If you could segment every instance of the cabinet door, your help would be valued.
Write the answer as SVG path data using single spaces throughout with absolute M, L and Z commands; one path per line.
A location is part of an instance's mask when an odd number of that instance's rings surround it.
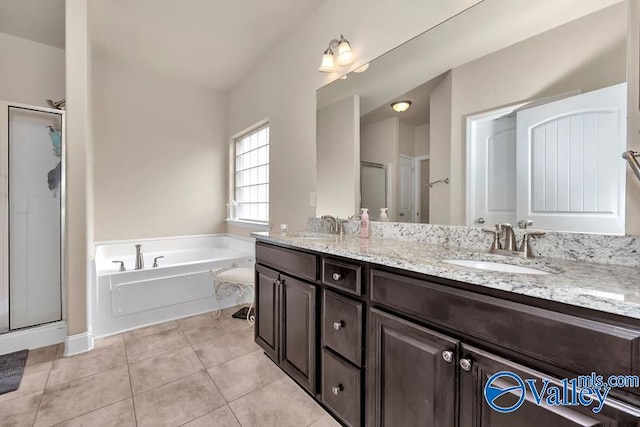
M 316 302 L 317 286 L 282 275 L 281 280 L 281 340 L 280 361 L 281 367 L 302 385 L 315 395 L 316 392 L 316 368 L 317 334 L 316 322 L 317 312 Z
M 255 340 L 258 345 L 263 348 L 266 354 L 271 358 L 276 361 L 278 360 L 279 348 L 279 314 L 278 310 L 279 302 L 279 275 L 276 271 L 257 265 L 256 270 L 255 294 L 256 304 Z
M 368 408 L 368 425 L 377 426 L 423 426 L 444 427 L 455 426 L 456 373 L 456 358 L 458 341 L 425 328 L 375 309 L 371 309 L 369 325 Z
M 524 402 L 511 413 L 502 413 L 490 408 L 484 396 L 484 387 L 490 377 L 497 372 L 506 371 L 512 372 L 525 381 L 531 379 L 536 381 L 536 389 L 539 393 L 543 387 L 542 380 L 550 380 L 549 386 L 563 387 L 559 380 L 487 352 L 463 344 L 461 365 L 468 362 L 465 366 L 468 370 L 460 369 L 460 425 L 472 427 L 536 427 L 540 426 L 555 427 L 628 427 L 640 425 L 640 410 L 607 397 L 601 412 L 595 414 L 591 407 L 575 406 L 561 406 L 537 405 L 533 398 L 533 394 L 525 384 Z M 523 394 L 521 385 L 515 379 L 501 377 L 491 384 L 501 389 L 515 387 L 512 391 L 499 395 L 493 402 L 503 409 L 517 404 Z

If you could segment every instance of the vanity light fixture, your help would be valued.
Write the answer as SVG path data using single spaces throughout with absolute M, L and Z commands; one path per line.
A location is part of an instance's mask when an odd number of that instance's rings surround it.
M 400 113 L 404 112 L 409 109 L 410 105 L 411 106 L 412 102 L 408 100 L 404 100 L 402 101 L 398 101 L 394 102 L 391 104 L 391 108 L 395 111 Z
M 329 73 L 337 71 L 337 66 L 343 66 L 348 65 L 353 62 L 354 58 L 349 41 L 345 39 L 341 33 L 340 39 L 334 39 L 330 41 L 329 46 L 324 52 L 321 64 L 319 68 L 319 72 L 327 72 Z

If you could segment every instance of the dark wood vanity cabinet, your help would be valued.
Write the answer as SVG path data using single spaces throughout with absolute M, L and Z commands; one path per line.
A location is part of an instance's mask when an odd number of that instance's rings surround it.
M 533 298 L 529 304 L 520 299 L 451 282 L 351 260 L 257 243 L 255 340 L 276 363 L 310 392 L 346 426 L 523 427 L 571 427 L 575 426 L 640 427 L 640 388 L 615 390 L 607 398 L 601 412 L 595 414 L 590 407 L 537 405 L 529 391 L 518 410 L 503 414 L 490 407 L 484 394 L 487 381 L 495 373 L 508 370 L 527 380 L 536 380 L 540 388 L 545 380 L 557 385 L 564 379 L 596 372 L 601 375 L 638 375 L 640 371 L 640 325 L 633 321 L 569 307 L 566 311 Z M 498 397 L 501 406 L 518 399 L 517 392 L 508 392 Z M 502 389 L 514 385 L 513 379 L 501 377 L 493 384 Z
M 262 347 L 267 355 L 292 377 L 313 394 L 317 393 L 317 354 L 318 332 L 317 328 L 318 304 L 318 286 L 269 267 L 274 266 L 288 272 L 297 273 L 304 278 L 313 277 L 316 273 L 315 256 L 307 254 L 298 253 L 285 249 L 268 247 L 257 250 L 256 281 L 256 313 L 255 336 L 256 343 Z M 278 260 L 279 254 L 292 264 Z M 267 262 L 269 266 L 260 264 Z M 267 256 L 261 257 L 265 252 Z M 309 256 L 313 258 L 310 263 Z
M 454 427 L 456 423 L 456 358 L 459 341 L 375 309 L 371 309 L 369 319 L 368 385 L 368 426 L 425 426 Z

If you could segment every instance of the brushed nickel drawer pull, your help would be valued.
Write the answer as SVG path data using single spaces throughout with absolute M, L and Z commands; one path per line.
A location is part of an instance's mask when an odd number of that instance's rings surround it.
M 342 275 L 340 273 L 336 272 L 334 272 L 332 276 L 333 280 L 336 281 L 340 281 L 342 279 Z
M 345 325 L 344 321 L 333 322 L 333 328 L 337 331 L 344 327 Z
M 442 356 L 445 362 L 450 363 L 453 361 L 454 357 L 454 355 L 452 351 L 443 351 L 442 354 Z
M 342 384 L 338 384 L 338 385 L 333 387 L 332 389 L 332 393 L 335 395 L 337 395 L 344 390 L 343 386 Z

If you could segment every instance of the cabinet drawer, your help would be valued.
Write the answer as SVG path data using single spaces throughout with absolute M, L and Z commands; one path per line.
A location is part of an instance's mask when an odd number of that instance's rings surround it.
M 627 375 L 639 375 L 640 365 L 640 331 L 611 325 L 499 299 L 425 281 L 406 277 L 383 271 L 371 270 L 371 300 L 427 321 L 526 355 L 566 370 L 580 374 L 588 374 L 594 371 L 602 375 L 622 374 Z
M 256 256 L 257 262 L 266 264 L 281 271 L 289 273 L 298 277 L 313 281 L 317 281 L 317 269 L 318 257 L 314 255 L 306 253 L 259 243 L 256 243 Z
M 361 366 L 362 342 L 362 303 L 343 297 L 329 291 L 324 291 L 323 332 L 323 343 L 356 365 Z
M 359 426 L 361 417 L 361 375 L 360 370 L 341 360 L 327 350 L 323 349 L 322 359 L 323 363 L 322 394 L 322 400 L 347 426 Z
M 324 258 L 322 260 L 322 282 L 327 285 L 337 288 L 349 293 L 360 296 L 362 294 L 361 279 L 361 266 L 330 259 Z

